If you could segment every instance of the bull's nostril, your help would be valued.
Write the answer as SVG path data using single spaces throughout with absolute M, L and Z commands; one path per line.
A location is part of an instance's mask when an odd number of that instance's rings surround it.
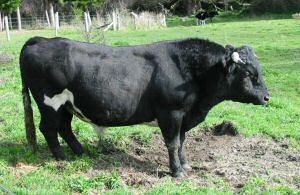
M 266 96 L 264 96 L 264 101 L 268 102 L 270 100 L 270 96 L 268 95 Z

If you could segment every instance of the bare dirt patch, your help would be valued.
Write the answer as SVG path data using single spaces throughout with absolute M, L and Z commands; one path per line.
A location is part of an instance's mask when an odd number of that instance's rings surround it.
M 0 86 L 5 84 L 6 83 L 6 79 L 0 77 Z
M 256 136 L 252 137 L 246 137 L 239 134 L 235 126 L 231 123 L 225 122 L 223 124 L 193 132 L 188 133 L 186 142 L 188 158 L 192 166 L 193 170 L 189 172 L 188 179 L 192 180 L 196 183 L 203 186 L 211 186 L 212 182 L 209 178 L 222 179 L 227 182 L 233 190 L 237 190 L 245 185 L 250 178 L 257 177 L 265 178 L 270 182 L 272 186 L 283 185 L 298 189 L 300 188 L 300 151 L 289 147 L 287 140 L 277 141 Z M 115 149 L 107 151 L 105 155 L 100 155 L 90 173 L 90 177 L 98 172 L 105 172 L 117 169 L 125 183 L 131 186 L 140 186 L 151 187 L 160 183 L 165 177 L 169 177 L 168 160 L 167 152 L 161 134 L 153 134 L 153 142 L 149 145 L 144 145 L 137 141 L 134 141 L 129 150 L 125 152 Z M 182 181 L 176 179 L 174 181 Z
M 38 166 L 34 166 L 30 165 L 20 162 L 16 164 L 14 165 L 16 166 L 12 167 L 12 170 L 17 178 L 20 178 L 25 175 L 32 172 L 37 170 L 38 168 Z
M 11 55 L 3 54 L 0 53 L 0 64 L 6 63 L 9 62 L 13 60 L 13 57 Z

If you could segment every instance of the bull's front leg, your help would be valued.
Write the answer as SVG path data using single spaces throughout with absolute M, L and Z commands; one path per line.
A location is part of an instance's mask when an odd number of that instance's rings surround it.
M 183 113 L 179 111 L 174 111 L 172 112 L 163 112 L 161 113 L 159 118 L 158 119 L 158 123 L 161 129 L 165 142 L 166 146 L 168 150 L 169 158 L 169 162 L 170 170 L 172 174 L 172 176 L 177 177 L 182 177 L 186 175 L 185 171 L 182 167 L 180 162 L 178 153 L 180 146 L 180 132 L 183 115 Z
M 187 133 L 183 130 L 181 130 L 180 137 L 180 146 L 178 150 L 178 154 L 182 168 L 186 171 L 188 171 L 192 169 L 187 160 L 186 155 L 184 142 L 185 140 L 185 133 Z

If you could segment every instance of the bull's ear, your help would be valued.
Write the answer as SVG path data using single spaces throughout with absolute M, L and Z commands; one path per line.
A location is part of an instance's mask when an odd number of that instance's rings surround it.
M 234 46 L 230 45 L 226 45 L 225 47 L 226 51 L 225 59 L 223 61 L 223 65 L 225 69 L 225 72 L 228 74 L 232 72 L 233 72 L 233 71 L 235 68 L 236 67 L 232 60 L 231 55 L 235 52 L 236 48 Z
M 227 53 L 230 54 L 234 52 L 236 48 L 234 46 L 230 45 L 226 45 L 225 48 Z
M 222 60 L 222 67 L 223 67 L 226 74 L 229 74 L 233 72 L 236 66 L 235 63 L 233 63 L 232 59 L 229 57 L 224 57 Z
M 230 45 L 226 45 L 225 47 L 226 53 L 225 58 L 227 62 L 231 60 L 231 56 L 232 54 L 236 49 L 234 46 Z

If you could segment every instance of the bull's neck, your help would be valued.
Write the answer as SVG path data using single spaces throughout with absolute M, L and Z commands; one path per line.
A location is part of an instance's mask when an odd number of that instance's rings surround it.
M 226 84 L 225 74 L 224 73 L 220 67 L 215 66 L 207 70 L 205 74 L 203 74 L 201 78 L 198 78 L 196 82 L 197 82 L 199 87 L 198 100 L 196 104 L 195 108 L 202 112 L 207 111 L 207 112 L 213 107 L 226 99 L 226 94 L 228 90 L 228 88 Z

